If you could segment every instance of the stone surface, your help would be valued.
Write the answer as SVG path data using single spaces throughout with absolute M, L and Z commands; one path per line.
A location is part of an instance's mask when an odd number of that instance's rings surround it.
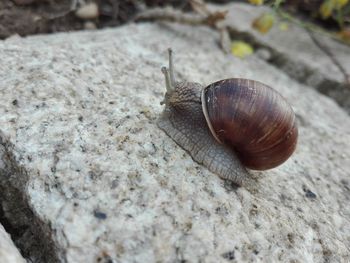
M 0 133 L 2 152 L 0 175 L 0 197 L 7 219 L 24 234 L 17 240 L 34 240 L 38 243 L 26 249 L 26 243 L 18 241 L 34 262 L 170 262 L 183 261 L 196 262 L 243 262 L 346 262 L 350 252 L 350 209 L 349 205 L 350 191 L 350 117 L 331 99 L 295 81 L 281 71 L 254 56 L 242 60 L 223 54 L 217 45 L 218 35 L 209 29 L 170 25 L 140 24 L 102 31 L 30 37 L 25 39 L 13 38 L 0 43 L 0 93 Z M 208 84 L 216 80 L 231 77 L 243 77 L 258 80 L 274 87 L 291 103 L 298 117 L 300 136 L 297 150 L 290 160 L 278 168 L 263 172 L 253 172 L 259 179 L 257 188 L 236 188 L 193 161 L 188 154 L 156 127 L 156 120 L 163 108 L 159 105 L 165 90 L 160 67 L 167 63 L 166 50 L 170 45 L 174 49 L 177 78 Z M 53 245 L 42 246 L 40 242 Z M 46 254 L 45 260 L 39 255 Z
M 321 47 L 314 42 L 310 32 L 294 23 L 283 21 L 277 19 L 271 30 L 266 34 L 262 34 L 252 28 L 252 22 L 264 13 L 272 12 L 271 9 L 265 6 L 256 6 L 243 3 L 231 3 L 223 6 L 211 6 L 212 8 L 229 11 L 223 24 L 228 26 L 231 30 L 234 37 L 247 39 L 260 49 L 267 49 L 271 54 L 268 59 L 268 62 L 278 67 L 292 77 L 303 83 L 315 88 L 324 94 L 333 98 L 350 113 L 350 83 L 346 84 L 344 75 L 338 67 Z M 350 82 L 350 47 L 331 39 L 320 33 L 314 34 L 314 36 L 318 42 L 329 50 L 342 66 L 348 75 Z M 287 30 L 281 30 L 280 25 L 281 22 L 289 24 Z
M 0 223 L 0 262 L 17 263 L 25 263 L 24 259 L 20 254 L 18 250 L 13 243 L 9 235 L 4 229 L 2 225 Z

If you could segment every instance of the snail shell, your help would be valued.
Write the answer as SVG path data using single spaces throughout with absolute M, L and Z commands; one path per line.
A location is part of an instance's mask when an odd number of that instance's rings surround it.
M 251 80 L 238 78 L 232 78 L 218 81 L 211 84 L 202 90 L 201 96 L 203 112 L 210 130 L 217 141 L 226 145 L 233 149 L 244 166 L 251 169 L 258 170 L 264 170 L 273 168 L 283 163 L 289 158 L 296 148 L 298 133 L 297 125 L 295 115 L 291 107 L 283 97 L 279 93 L 263 83 Z

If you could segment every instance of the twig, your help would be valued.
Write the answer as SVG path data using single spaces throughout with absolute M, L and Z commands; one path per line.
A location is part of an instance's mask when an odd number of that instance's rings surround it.
M 319 41 L 313 32 L 309 29 L 306 29 L 315 45 L 319 47 L 332 61 L 337 68 L 338 66 L 339 71 L 343 74 L 345 82 L 345 83 L 350 85 L 350 75 L 341 64 L 335 56 L 331 51 L 328 46 L 325 45 Z
M 71 3 L 69 9 L 56 14 L 51 14 L 43 17 L 48 20 L 53 20 L 58 19 L 64 17 L 68 15 L 72 12 L 76 11 L 76 10 L 80 4 L 81 5 L 85 2 L 82 0 L 71 0 Z
M 192 7 L 196 13 L 185 13 L 179 10 L 175 10 L 175 9 L 171 7 L 163 8 L 158 8 L 148 9 L 138 14 L 135 18 L 136 21 L 141 20 L 161 20 L 180 23 L 195 26 L 201 25 L 205 25 L 219 31 L 220 35 L 220 45 L 224 52 L 228 53 L 230 49 L 230 39 L 227 27 L 223 26 L 219 26 L 218 22 L 224 19 L 228 11 L 220 11 L 212 12 L 208 10 L 203 2 L 199 0 L 190 0 Z
M 201 25 L 205 24 L 206 17 L 205 17 L 191 13 L 184 13 L 180 10 L 176 10 L 170 7 L 166 7 L 168 8 L 158 8 L 148 9 L 138 14 L 135 19 L 136 21 L 141 20 L 164 20 L 172 22 L 176 22 L 185 24 L 194 25 Z
M 344 44 L 344 42 L 337 34 L 331 33 L 324 29 L 316 25 L 309 22 L 302 21 L 296 18 L 284 11 L 280 9 L 275 10 L 275 11 L 280 17 L 289 21 L 292 23 L 297 25 L 307 30 L 309 30 L 315 33 L 317 33 L 328 37 L 342 44 Z
M 193 10 L 197 13 L 205 16 L 210 14 L 210 12 L 207 7 L 205 3 L 201 0 L 191 0 L 187 1 L 189 2 Z

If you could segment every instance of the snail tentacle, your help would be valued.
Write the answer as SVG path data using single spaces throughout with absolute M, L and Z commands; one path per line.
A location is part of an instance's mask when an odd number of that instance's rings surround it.
M 169 76 L 170 82 L 172 87 L 175 87 L 175 83 L 174 70 L 173 62 L 172 49 L 170 48 L 168 48 L 169 64 Z

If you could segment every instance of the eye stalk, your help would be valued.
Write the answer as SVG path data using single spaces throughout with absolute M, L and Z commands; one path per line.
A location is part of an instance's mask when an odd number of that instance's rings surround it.
M 174 69 L 173 62 L 172 49 L 170 48 L 168 48 L 169 64 L 169 74 L 170 82 L 173 88 L 174 86 L 175 88 L 175 84 Z
M 163 74 L 164 74 L 166 87 L 167 91 L 164 100 L 160 102 L 161 105 L 166 104 L 166 97 L 168 96 L 174 91 L 175 87 L 174 69 L 173 62 L 172 49 L 168 48 L 169 67 L 170 68 L 162 67 L 161 70 Z

